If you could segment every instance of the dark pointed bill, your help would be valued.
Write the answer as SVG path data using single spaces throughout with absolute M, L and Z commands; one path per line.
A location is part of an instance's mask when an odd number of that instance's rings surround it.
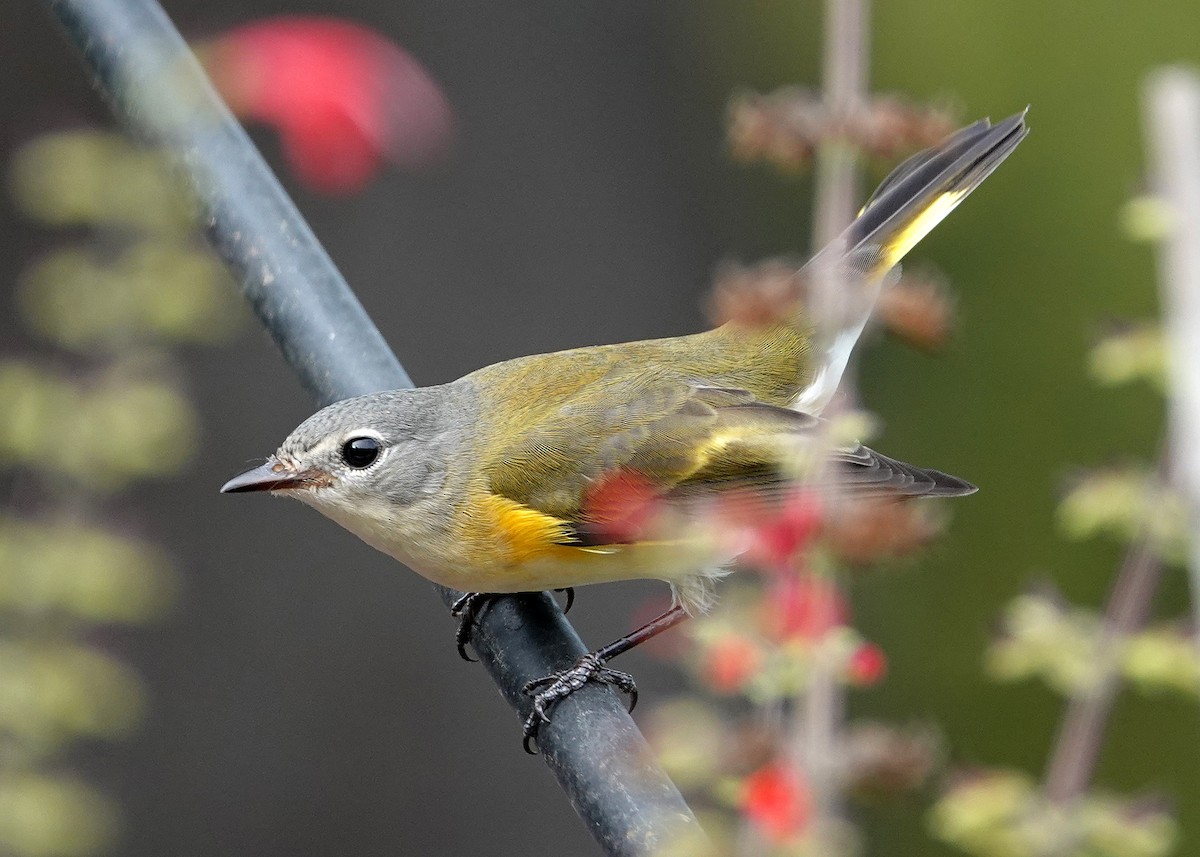
M 279 490 L 307 487 L 312 484 L 311 473 L 305 471 L 297 472 L 280 469 L 278 464 L 271 459 L 262 465 L 242 473 L 230 480 L 220 489 L 222 493 L 234 493 Z

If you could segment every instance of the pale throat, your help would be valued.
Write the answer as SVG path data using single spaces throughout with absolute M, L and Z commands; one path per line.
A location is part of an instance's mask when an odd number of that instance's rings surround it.
M 368 497 L 343 498 L 333 489 L 326 488 L 305 492 L 296 492 L 296 497 L 357 536 L 372 547 L 393 558 L 422 575 L 437 582 L 444 582 L 448 565 L 439 547 L 445 544 L 445 536 L 418 521 L 440 519 L 438 514 L 423 509 L 424 514 L 385 500 Z

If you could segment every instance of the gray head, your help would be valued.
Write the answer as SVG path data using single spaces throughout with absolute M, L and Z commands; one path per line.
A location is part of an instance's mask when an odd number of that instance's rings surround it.
M 449 462 L 462 445 L 462 428 L 469 424 L 466 409 L 468 396 L 454 384 L 445 386 L 384 392 L 343 400 L 320 410 L 297 427 L 265 463 L 232 479 L 221 490 L 225 493 L 263 491 L 292 495 L 358 532 L 348 519 L 367 517 L 380 524 L 421 500 L 438 494 L 444 486 Z

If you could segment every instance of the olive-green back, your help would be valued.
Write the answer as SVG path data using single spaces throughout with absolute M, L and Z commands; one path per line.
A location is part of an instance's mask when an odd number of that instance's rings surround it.
M 689 480 L 735 478 L 761 471 L 777 453 L 777 437 L 804 417 L 776 410 L 787 405 L 811 378 L 806 331 L 798 326 L 749 327 L 731 323 L 711 331 L 689 336 L 586 348 L 520 358 L 486 367 L 463 380 L 478 382 L 481 404 L 477 451 L 483 488 L 567 521 L 578 521 L 586 488 L 600 474 L 622 467 L 636 470 L 667 490 Z

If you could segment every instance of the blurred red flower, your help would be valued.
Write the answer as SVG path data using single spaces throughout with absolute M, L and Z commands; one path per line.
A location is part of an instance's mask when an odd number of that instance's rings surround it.
M 851 656 L 847 669 L 848 677 L 852 683 L 861 686 L 869 686 L 875 684 L 883 678 L 887 671 L 887 657 L 879 646 L 868 642 L 860 645 Z
M 662 510 L 661 491 L 649 478 L 635 471 L 627 469 L 616 469 L 602 475 L 587 487 L 582 506 L 585 515 L 598 538 L 613 544 L 634 542 L 647 535 Z
M 808 788 L 798 771 L 794 771 L 777 762 L 771 762 L 751 774 L 744 783 L 742 795 L 742 812 L 772 842 L 778 844 L 794 838 L 803 832 L 811 817 L 811 796 Z
M 779 574 L 774 579 L 765 604 L 765 616 L 766 632 L 775 640 L 799 639 L 817 642 L 833 629 L 846 623 L 849 618 L 849 606 L 833 580 L 808 573 Z
M 303 182 L 323 192 L 344 193 L 358 190 L 376 173 L 384 159 L 410 170 L 430 165 L 445 153 L 453 137 L 453 117 L 449 104 L 434 80 L 416 60 L 394 43 L 366 27 L 336 19 L 315 17 L 273 17 L 233 29 L 199 50 L 216 85 L 237 115 L 272 124 L 280 133 L 285 157 Z
M 719 693 L 733 693 L 741 690 L 761 667 L 763 658 L 761 650 L 747 637 L 731 633 L 715 641 L 707 647 L 704 654 L 703 675 L 711 687 Z
M 820 499 L 813 491 L 797 488 L 777 507 L 765 497 L 758 497 L 754 491 L 733 495 L 718 507 L 718 519 L 721 524 L 748 536 L 748 546 L 742 557 L 743 564 L 767 570 L 793 574 L 796 560 L 820 533 L 823 521 L 823 511 Z

